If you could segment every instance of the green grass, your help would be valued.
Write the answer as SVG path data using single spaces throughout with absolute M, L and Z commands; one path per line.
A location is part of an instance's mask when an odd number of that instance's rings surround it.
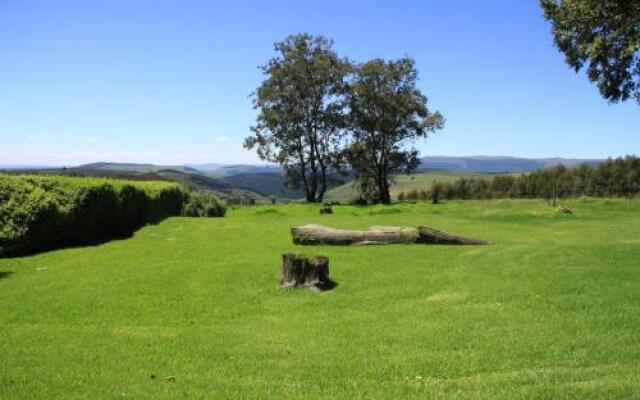
M 568 202 L 575 214 L 559 215 L 542 201 L 450 202 L 442 205 L 410 204 L 368 208 L 334 207 L 334 214 L 321 216 L 316 206 L 298 205 L 232 210 L 222 219 L 172 218 L 138 231 L 133 238 L 90 247 L 63 250 L 25 258 L 0 260 L 0 399 L 285 399 L 631 399 L 640 394 L 640 202 L 582 199 Z M 294 247 L 290 242 L 289 227 L 307 222 L 347 228 L 365 228 L 371 225 L 426 225 L 491 241 L 489 246 Z M 339 285 L 333 290 L 319 294 L 304 290 L 280 292 L 277 280 L 281 253 L 288 251 L 329 255 L 331 276 Z
M 491 179 L 496 174 L 492 174 L 469 172 L 430 171 L 424 172 L 413 173 L 409 175 L 393 175 L 392 184 L 390 190 L 392 197 L 396 198 L 401 191 L 408 192 L 412 190 L 427 190 L 432 186 L 435 181 L 442 182 L 448 182 L 457 180 L 461 178 Z M 326 193 L 325 198 L 328 201 L 338 201 L 343 202 L 351 200 L 357 195 L 356 191 L 353 187 L 353 182 L 349 182 L 340 186 L 333 188 Z

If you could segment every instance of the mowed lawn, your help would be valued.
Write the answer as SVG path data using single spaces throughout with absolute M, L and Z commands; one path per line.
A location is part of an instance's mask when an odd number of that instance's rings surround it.
M 640 399 L 640 202 L 583 199 L 568 202 L 575 214 L 561 216 L 543 201 L 450 202 L 441 205 L 413 204 L 364 208 L 336 206 L 333 215 L 320 216 L 316 206 L 294 205 L 233 210 L 223 219 L 172 218 L 140 230 L 132 238 L 90 247 L 61 250 L 24 258 L 0 259 L 0 399 L 543 399 Z M 293 247 L 288 228 L 306 223 L 321 223 L 335 227 L 365 228 L 371 225 L 425 225 L 492 241 L 490 246 L 444 246 L 410 245 L 346 247 Z M 283 293 L 277 286 L 282 252 L 288 251 L 328 255 L 336 288 L 323 294 L 300 289 Z

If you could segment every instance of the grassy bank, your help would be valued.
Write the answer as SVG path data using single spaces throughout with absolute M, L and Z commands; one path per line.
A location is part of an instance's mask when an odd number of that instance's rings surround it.
M 316 206 L 297 205 L 230 210 L 224 219 L 172 218 L 137 231 L 133 238 L 96 246 L 57 251 L 30 257 L 0 260 L 0 399 L 199 398 L 408 399 L 629 399 L 640 393 L 640 283 L 638 272 L 640 253 L 640 203 L 601 199 L 571 200 L 574 215 L 559 215 L 543 201 L 450 202 L 442 205 L 414 204 L 369 208 L 335 207 L 333 215 L 320 216 Z M 404 245 L 369 247 L 295 247 L 290 242 L 289 227 L 305 223 L 318 223 L 347 228 L 365 228 L 371 225 L 425 225 L 492 241 L 490 246 L 469 247 Z M 318 294 L 302 290 L 280 292 L 277 280 L 281 252 L 300 251 L 329 255 L 331 276 L 339 284 L 334 290 Z

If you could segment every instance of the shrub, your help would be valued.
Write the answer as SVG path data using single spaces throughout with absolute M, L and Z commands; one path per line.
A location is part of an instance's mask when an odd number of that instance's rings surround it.
M 333 210 L 332 210 L 331 206 L 325 206 L 321 208 L 320 207 L 319 212 L 321 214 L 333 214 Z
M 223 217 L 226 212 L 226 208 L 218 198 L 218 197 L 211 193 L 205 192 L 192 192 L 188 194 L 188 199 L 184 204 L 182 211 L 183 215 L 191 217 Z
M 77 178 L 46 175 L 8 175 L 0 174 L 0 247 L 5 255 L 22 255 L 42 250 L 86 243 L 130 234 L 147 222 L 154 222 L 166 217 L 179 214 L 186 197 L 185 191 L 177 184 L 161 182 L 136 182 L 98 178 Z
M 360 196 L 357 197 L 349 200 L 349 204 L 357 206 L 366 206 L 368 205 L 368 201 L 362 197 Z
M 414 189 L 405 194 L 407 195 L 405 196 L 406 200 L 408 200 L 415 201 L 419 199 L 419 192 L 415 189 Z

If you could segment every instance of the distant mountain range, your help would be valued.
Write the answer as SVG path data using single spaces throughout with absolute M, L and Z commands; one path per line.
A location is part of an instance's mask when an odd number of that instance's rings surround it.
M 419 170 L 436 170 L 458 172 L 462 171 L 467 172 L 496 173 L 523 172 L 560 165 L 570 166 L 576 166 L 585 163 L 591 165 L 596 165 L 604 160 L 597 159 L 571 159 L 555 157 L 556 158 L 539 158 L 535 159 L 501 156 L 476 156 L 462 157 L 440 156 L 431 156 L 422 158 Z
M 69 168 L 33 167 L 24 165 L 16 166 L 0 165 L 0 170 L 38 170 L 46 172 L 96 176 L 109 176 L 122 178 L 152 180 L 157 179 L 179 182 L 199 190 L 211 190 L 223 195 L 245 194 L 261 198 L 271 197 L 295 199 L 303 197 L 301 190 L 293 190 L 286 187 L 282 170 L 278 165 L 272 164 L 257 165 L 253 164 L 226 164 L 218 163 L 171 165 L 164 165 L 129 163 L 98 162 Z M 604 160 L 592 159 L 541 158 L 534 159 L 513 157 L 475 156 L 467 157 L 431 156 L 422 158 L 418 172 L 437 171 L 479 173 L 495 174 L 524 172 L 557 165 L 576 166 L 583 163 L 595 165 Z M 345 180 L 333 182 L 332 187 L 344 184 Z

